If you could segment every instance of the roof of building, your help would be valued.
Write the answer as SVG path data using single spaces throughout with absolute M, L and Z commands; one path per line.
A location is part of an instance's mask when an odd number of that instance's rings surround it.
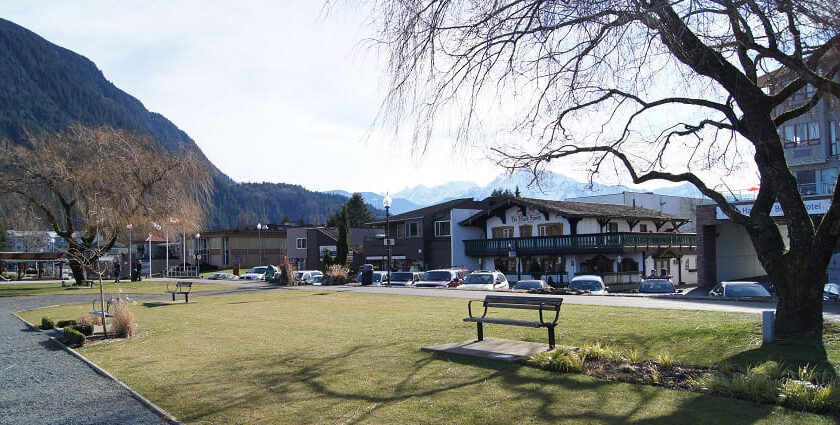
M 329 237 L 337 242 L 339 237 L 337 229 L 322 227 L 318 227 L 317 230 Z M 349 248 L 356 253 L 362 253 L 363 249 L 361 246 L 348 242 Z
M 429 215 L 454 209 L 483 209 L 490 205 L 491 201 L 499 198 L 487 198 L 481 201 L 477 201 L 471 198 L 460 198 L 433 205 L 395 215 L 390 216 L 390 222 L 422 218 Z M 381 219 L 367 223 L 369 225 L 377 225 L 386 223 L 386 219 Z
M 632 207 L 624 205 L 545 200 L 529 198 L 508 197 L 499 199 L 481 212 L 461 221 L 460 225 L 481 225 L 487 218 L 498 215 L 498 210 L 503 209 L 505 210 L 513 206 L 527 207 L 531 206 L 545 214 L 553 212 L 567 218 L 581 218 L 590 217 L 624 219 L 643 219 L 686 222 L 691 221 L 690 219 L 639 207 Z

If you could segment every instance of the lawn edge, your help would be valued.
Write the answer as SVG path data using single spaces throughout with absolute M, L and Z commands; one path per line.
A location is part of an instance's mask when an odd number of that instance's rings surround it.
M 175 425 L 184 425 L 172 415 L 143 396 L 123 382 L 96 364 L 86 358 L 76 351 L 67 346 L 57 338 L 52 336 L 48 336 L 51 341 L 56 344 L 64 350 L 79 359 L 92 369 L 98 374 L 113 381 L 127 391 L 134 398 L 146 407 L 150 409 L 168 423 Z M 42 332 L 41 329 L 24 319 L 16 313 L 10 313 L 29 327 L 35 331 Z

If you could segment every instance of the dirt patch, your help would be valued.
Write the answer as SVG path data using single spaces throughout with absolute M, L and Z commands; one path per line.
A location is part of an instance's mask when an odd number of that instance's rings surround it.
M 646 361 L 638 363 L 602 358 L 587 358 L 584 363 L 583 373 L 590 376 L 613 381 L 658 386 L 677 390 L 692 391 L 688 381 L 691 376 L 707 372 L 709 369 L 700 366 L 672 365 L 665 366 L 652 361 Z

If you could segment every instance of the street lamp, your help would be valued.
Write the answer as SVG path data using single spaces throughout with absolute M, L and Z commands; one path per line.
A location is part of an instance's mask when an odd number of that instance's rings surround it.
M 386 275 L 387 279 L 387 284 L 390 285 L 391 259 L 391 252 L 390 227 L 390 209 L 392 202 L 390 195 L 386 193 L 383 203 L 386 213 L 386 236 L 385 243 L 387 247 L 387 271 Z
M 267 230 L 268 226 L 264 224 L 258 223 L 256 224 L 256 228 L 258 231 L 259 250 L 260 256 L 259 264 L 257 265 L 262 265 L 264 261 L 263 260 L 263 252 L 261 240 L 261 231 L 263 230 Z
M 201 256 L 199 253 L 199 243 L 200 233 L 196 233 L 195 238 L 196 243 L 195 248 L 196 270 L 196 276 L 200 276 L 200 262 Z
M 125 226 L 127 227 L 129 233 L 128 244 L 128 262 L 129 276 L 131 281 L 133 281 L 132 271 L 133 269 L 133 265 L 131 257 L 132 241 L 132 234 L 133 224 L 129 224 Z

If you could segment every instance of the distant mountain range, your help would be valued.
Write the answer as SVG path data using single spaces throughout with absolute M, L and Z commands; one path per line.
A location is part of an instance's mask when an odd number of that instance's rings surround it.
M 627 191 L 640 191 L 621 185 L 605 185 L 580 182 L 562 174 L 549 172 L 544 175 L 540 186 L 530 185 L 532 176 L 525 170 L 512 174 L 502 174 L 484 187 L 472 182 L 457 181 L 431 187 L 420 185 L 404 189 L 392 195 L 392 213 L 397 214 L 458 198 L 484 199 L 497 189 L 515 191 L 518 186 L 522 197 L 555 200 L 564 200 L 578 197 L 619 193 Z M 657 194 L 699 198 L 703 195 L 693 186 L 687 183 L 679 185 L 659 188 L 652 191 Z M 385 194 L 369 192 L 360 192 L 366 203 L 380 207 Z M 325 193 L 349 196 L 349 192 L 334 190 Z

